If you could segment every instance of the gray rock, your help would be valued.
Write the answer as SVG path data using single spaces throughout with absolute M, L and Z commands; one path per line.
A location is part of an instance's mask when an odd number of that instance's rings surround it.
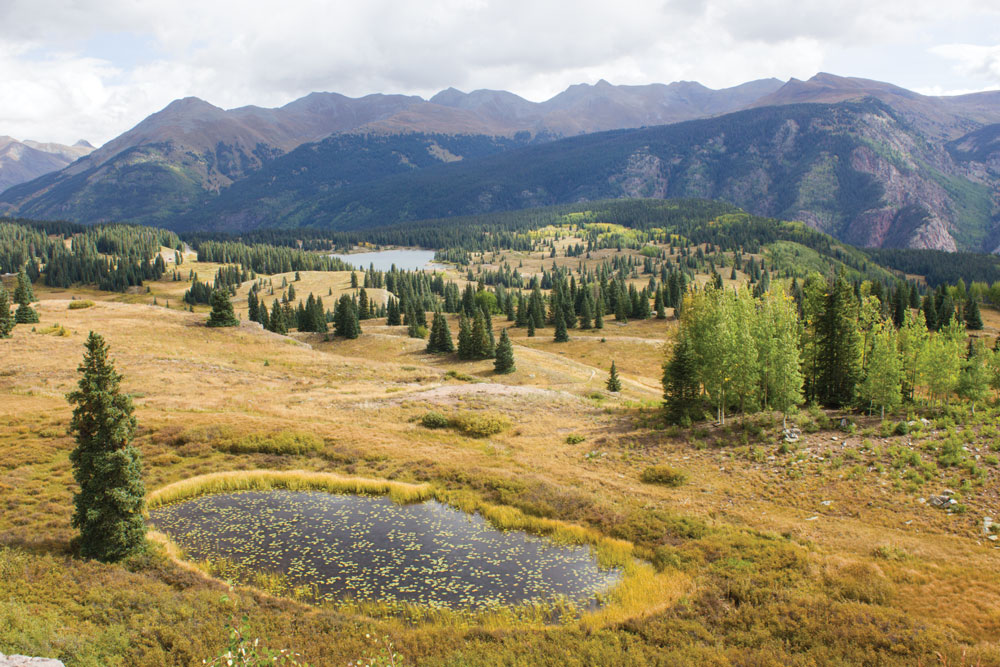
M 31 657 L 20 655 L 12 655 L 6 656 L 0 652 L 0 667 L 65 667 L 63 662 L 52 658 L 36 657 Z
M 801 430 L 795 427 L 783 429 L 784 438 L 786 442 L 797 442 L 801 436 Z
M 948 506 L 953 499 L 945 495 L 933 495 L 929 497 L 929 502 L 933 507 L 940 508 L 944 508 Z

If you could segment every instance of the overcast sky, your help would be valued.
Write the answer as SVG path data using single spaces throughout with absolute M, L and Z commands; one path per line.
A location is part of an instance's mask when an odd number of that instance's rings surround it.
M 1000 88 L 1000 2 L 989 0 L 569 0 L 353 0 L 0 0 L 0 136 L 70 143 L 82 137 L 99 146 L 175 99 L 193 94 L 225 108 L 251 104 L 276 107 L 312 91 L 333 91 L 355 96 L 378 92 L 430 95 L 445 87 L 506 89 L 538 102 L 574 84 L 605 79 L 616 85 L 695 80 L 715 89 L 759 78 L 807 78 L 820 71 L 887 81 L 932 95 Z

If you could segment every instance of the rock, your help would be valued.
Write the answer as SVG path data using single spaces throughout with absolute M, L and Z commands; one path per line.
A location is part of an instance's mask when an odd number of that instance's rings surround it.
M 927 501 L 927 499 L 922 497 L 918 498 L 917 502 L 921 504 L 925 504 Z
M 65 667 L 64 663 L 56 659 L 40 657 L 31 657 L 20 655 L 12 655 L 6 656 L 0 652 L 0 667 Z
M 801 435 L 801 430 L 795 427 L 783 429 L 784 438 L 786 442 L 796 442 L 800 439 Z
M 945 495 L 932 495 L 929 499 L 930 504 L 934 507 L 939 508 L 944 508 L 948 506 L 953 499 Z
M 820 517 L 816 516 L 811 516 L 813 517 L 806 518 L 805 521 L 813 521 L 818 519 Z
M 924 426 L 928 426 L 932 423 L 931 422 L 925 418 L 922 418 L 918 421 Z
M 829 506 L 831 505 L 833 501 L 831 500 L 825 500 L 820 503 L 820 504 L 824 506 Z
M 953 496 L 955 492 L 952 490 L 948 489 L 944 489 L 941 493 L 941 495 L 946 496 Z
M 994 524 L 992 518 L 987 516 L 983 518 L 982 531 L 984 535 L 991 535 L 993 531 L 993 526 Z

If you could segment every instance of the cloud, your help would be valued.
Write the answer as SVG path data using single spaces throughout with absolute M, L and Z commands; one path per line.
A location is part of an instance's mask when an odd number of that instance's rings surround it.
M 946 44 L 933 47 L 929 50 L 935 54 L 954 62 L 956 69 L 965 76 L 972 77 L 991 85 L 1000 85 L 1000 45 L 992 46 L 983 46 L 968 44 Z
M 225 108 L 250 104 L 275 107 L 317 89 L 356 96 L 376 92 L 430 95 L 444 87 L 507 89 L 534 100 L 545 99 L 575 83 L 605 79 L 622 85 L 695 79 L 713 88 L 765 77 L 805 77 L 843 62 L 842 53 L 861 44 L 920 44 L 925 53 L 941 14 L 937 0 L 840 0 L 638 0 L 558 2 L 554 0 L 369 0 L 360 3 L 341 0 L 289 0 L 279 5 L 261 0 L 173 0 L 169 3 L 114 0 L 4 0 L 0 5 L 0 75 L 5 93 L 0 99 L 0 134 L 65 142 L 82 137 L 104 142 L 180 96 L 195 95 Z M 978 23 L 990 11 L 974 0 L 949 0 L 949 21 Z M 877 62 L 870 72 L 844 72 L 878 78 Z M 915 75 L 911 85 L 936 85 Z M 965 81 L 947 83 L 952 87 L 975 87 Z

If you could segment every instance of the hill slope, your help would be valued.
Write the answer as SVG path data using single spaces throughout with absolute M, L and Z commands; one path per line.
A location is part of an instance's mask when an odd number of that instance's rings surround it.
M 927 140 L 887 104 L 871 99 L 830 105 L 791 105 L 750 110 L 715 118 L 630 131 L 599 133 L 521 148 L 496 155 L 394 175 L 363 183 L 340 185 L 332 173 L 343 160 L 340 143 L 329 140 L 310 147 L 316 168 L 299 170 L 299 152 L 272 161 L 244 187 L 232 187 L 200 209 L 175 221 L 175 228 L 192 229 L 307 225 L 346 229 L 410 220 L 473 214 L 586 200 L 628 197 L 695 197 L 726 200 L 755 214 L 799 220 L 854 245 L 978 250 L 987 247 L 995 226 L 991 188 L 996 179 L 987 173 L 972 181 L 972 167 Z

